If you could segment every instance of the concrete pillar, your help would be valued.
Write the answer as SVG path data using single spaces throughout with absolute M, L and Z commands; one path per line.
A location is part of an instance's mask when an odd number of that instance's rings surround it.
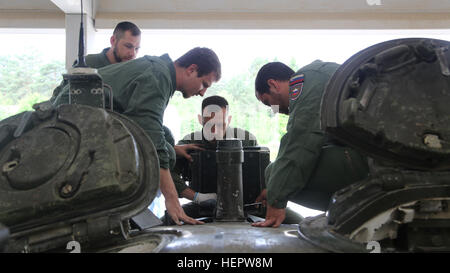
M 66 34 L 66 69 L 70 68 L 78 56 L 79 38 L 80 24 L 81 18 L 80 14 L 66 14 L 65 24 Z M 85 49 L 84 54 L 89 51 L 90 48 L 94 46 L 95 33 L 95 29 L 93 25 L 92 20 L 89 16 L 84 16 L 84 21 Z
M 81 17 L 81 1 L 65 0 L 51 0 L 54 4 L 60 8 L 65 14 L 66 45 L 66 69 L 70 68 L 75 60 L 77 59 L 78 55 L 79 36 Z M 95 17 L 97 2 L 96 0 L 83 0 L 83 17 L 85 48 L 84 54 L 86 54 L 94 44 L 96 30 L 95 29 Z

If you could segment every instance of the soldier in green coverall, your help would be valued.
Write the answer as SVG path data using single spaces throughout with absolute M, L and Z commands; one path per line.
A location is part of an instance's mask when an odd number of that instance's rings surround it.
M 135 59 L 140 47 L 141 35 L 140 29 L 134 24 L 130 22 L 125 21 L 117 24 L 110 39 L 111 47 L 105 48 L 102 52 L 95 54 L 90 54 L 85 57 L 86 65 L 92 68 L 100 68 L 112 64 Z M 54 91 L 50 101 L 53 102 L 67 83 L 63 81 Z M 75 61 L 74 65 L 76 65 Z
M 249 132 L 240 128 L 229 127 L 232 117 L 229 113 L 228 108 L 228 103 L 225 98 L 218 96 L 206 97 L 202 102 L 202 114 L 198 116 L 199 123 L 202 125 L 202 130 L 191 133 L 187 135 L 175 145 L 175 150 L 183 148 L 192 149 L 198 148 L 209 149 L 216 149 L 216 140 L 232 138 L 241 139 L 243 147 L 257 146 L 257 141 L 255 136 Z M 209 199 L 216 199 L 216 193 L 202 193 L 196 192 L 187 186 L 181 178 L 179 168 L 185 165 L 192 160 L 189 154 L 181 152 L 176 153 L 187 159 L 179 158 L 177 160 L 176 167 L 171 171 L 179 196 L 193 201 L 198 204 Z
M 208 48 L 194 48 L 173 62 L 167 54 L 158 57 L 146 55 L 140 58 L 103 67 L 98 70 L 104 82 L 112 87 L 114 102 L 114 111 L 122 114 L 133 120 L 144 129 L 154 144 L 158 154 L 160 167 L 160 188 L 165 198 L 166 209 L 174 222 L 180 225 L 180 220 L 191 224 L 202 223 L 187 216 L 181 207 L 178 199 L 178 195 L 169 171 L 169 154 L 163 128 L 163 115 L 169 101 L 176 90 L 182 92 L 184 99 L 196 95 L 203 96 L 208 88 L 221 77 L 221 64 L 216 54 Z M 56 105 L 68 103 L 68 85 L 63 88 L 60 95 L 55 100 Z
M 252 224 L 253 226 L 264 227 L 270 226 L 277 227 L 284 221 L 288 200 L 310 208 L 326 211 L 332 194 L 338 190 L 367 177 L 368 173 L 367 159 L 354 150 L 345 146 L 333 139 L 320 129 L 320 105 L 323 92 L 329 79 L 339 66 L 338 64 L 316 60 L 312 63 L 300 69 L 296 73 L 287 66 L 279 62 L 268 63 L 259 70 L 255 82 L 255 94 L 258 100 L 268 106 L 278 106 L 280 113 L 289 115 L 286 134 L 282 137 L 277 159 L 267 167 L 265 172 L 266 188 L 256 200 L 267 202 L 266 221 Z
M 182 176 L 183 169 L 189 168 L 189 163 L 193 160 L 188 151 L 195 150 L 216 149 L 216 140 L 235 138 L 242 140 L 243 147 L 256 146 L 257 144 L 256 137 L 248 131 L 242 129 L 229 126 L 232 116 L 229 114 L 228 103 L 225 98 L 218 96 L 211 96 L 206 98 L 202 101 L 201 112 L 198 116 L 199 123 L 202 125 L 202 130 L 193 132 L 187 135 L 174 146 L 177 155 L 175 167 L 171 167 L 171 175 L 180 198 L 186 198 L 194 202 L 182 206 L 188 216 L 196 218 L 207 216 L 212 216 L 214 207 L 212 207 L 217 196 L 216 193 L 204 193 L 196 192 L 185 184 L 185 180 Z M 174 224 L 163 216 L 162 220 L 168 225 Z M 170 143 L 169 139 L 165 139 Z M 203 206 L 199 205 L 203 202 Z
M 130 22 L 124 21 L 117 24 L 110 39 L 111 47 L 103 49 L 102 53 L 94 54 L 90 54 L 85 57 L 86 63 L 89 67 L 96 68 L 100 68 L 110 64 L 113 64 L 130 60 L 135 59 L 140 47 L 141 36 L 141 32 L 139 28 L 134 24 Z

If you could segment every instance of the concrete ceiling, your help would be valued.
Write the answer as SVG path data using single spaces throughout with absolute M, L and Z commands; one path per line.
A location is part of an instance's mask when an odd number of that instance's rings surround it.
M 425 28 L 450 28 L 450 0 L 444 0 L 284 0 L 131 0 L 93 0 L 92 13 L 96 28 L 113 28 L 118 21 L 125 20 L 135 21 L 141 28 L 192 28 L 255 29 L 276 28 L 299 29 L 342 29 Z M 0 27 L 9 28 L 64 28 L 65 13 L 54 2 L 65 2 L 77 5 L 80 0 L 0 0 Z
M 415 13 L 420 12 L 442 12 L 445 10 L 450 12 L 450 1 L 446 0 L 431 0 L 426 1 L 420 0 L 318 0 L 218 0 L 193 0 L 189 1 L 183 0 L 136 0 L 132 1 L 114 0 L 100 0 L 98 3 L 98 13 L 118 13 L 123 12 L 128 13 L 141 12 L 139 13 L 154 12 L 248 12 L 252 13 L 293 12 L 299 13 L 318 12 L 364 12 L 368 11 L 373 12 L 411 12 Z

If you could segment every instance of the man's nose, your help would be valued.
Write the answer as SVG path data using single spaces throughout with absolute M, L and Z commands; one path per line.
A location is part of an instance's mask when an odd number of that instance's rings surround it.
M 199 93 L 202 98 L 206 92 L 207 88 L 203 88 L 205 89 L 202 89 Z
M 135 58 L 137 56 L 138 50 L 135 48 L 133 48 L 129 50 L 129 55 L 133 58 Z

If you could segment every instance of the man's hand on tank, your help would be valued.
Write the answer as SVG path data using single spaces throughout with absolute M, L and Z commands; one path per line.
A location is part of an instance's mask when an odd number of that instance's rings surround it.
M 280 226 L 283 221 L 284 221 L 286 213 L 286 209 L 284 208 L 280 209 L 272 207 L 273 206 L 268 205 L 267 210 L 265 221 L 263 222 L 252 223 L 252 226 L 259 227 L 272 227 L 276 228 Z
M 204 222 L 194 219 L 186 215 L 183 209 L 180 205 L 177 199 L 175 203 L 175 201 L 168 199 L 165 200 L 166 209 L 168 213 L 174 222 L 178 225 L 182 225 L 182 220 L 184 223 L 196 225 L 197 224 L 204 224 Z
M 191 156 L 189 155 L 188 151 L 195 150 L 206 150 L 199 144 L 185 144 L 181 145 L 175 145 L 174 148 L 177 155 L 185 158 L 189 161 L 192 162 L 193 160 Z

